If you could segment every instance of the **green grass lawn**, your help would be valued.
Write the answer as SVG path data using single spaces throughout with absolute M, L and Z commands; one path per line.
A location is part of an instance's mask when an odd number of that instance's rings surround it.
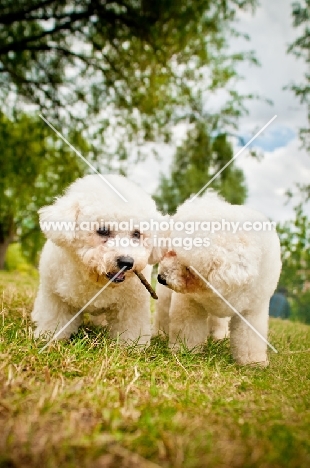
M 122 467 L 130 468 L 167 467 L 219 467 L 223 468 L 246 467 L 310 467 L 310 326 L 277 320 L 271 321 L 269 339 L 280 353 L 269 353 L 270 364 L 269 368 L 241 367 L 235 364 L 230 355 L 228 341 L 208 342 L 203 353 L 199 355 L 187 353 L 174 355 L 169 352 L 166 342 L 156 338 L 148 349 L 129 348 L 124 349 L 107 337 L 105 331 L 84 325 L 76 336 L 68 342 L 55 343 L 43 353 L 37 353 L 44 343 L 32 340 L 32 326 L 29 318 L 37 286 L 37 279 L 10 273 L 0 273 L 1 328 L 0 347 L 0 468 L 29 467 L 86 467 L 99 468 Z

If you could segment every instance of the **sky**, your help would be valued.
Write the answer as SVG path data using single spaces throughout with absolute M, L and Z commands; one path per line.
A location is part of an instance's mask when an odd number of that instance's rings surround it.
M 244 172 L 248 189 L 246 205 L 263 213 L 271 219 L 282 222 L 293 217 L 293 203 L 287 204 L 285 193 L 289 189 L 294 189 L 296 183 L 310 183 L 310 156 L 302 149 L 298 136 L 298 128 L 307 125 L 306 107 L 300 105 L 298 100 L 292 92 L 283 88 L 293 82 L 302 82 L 305 66 L 302 60 L 298 60 L 292 55 L 287 55 L 286 49 L 299 32 L 292 26 L 291 7 L 291 0 L 260 0 L 260 6 L 254 14 L 241 12 L 238 18 L 238 30 L 250 34 L 250 43 L 235 39 L 230 46 L 233 51 L 251 49 L 255 51 L 261 66 L 256 67 L 245 64 L 239 66 L 238 71 L 244 78 L 238 85 L 238 89 L 244 93 L 255 93 L 273 101 L 273 106 L 260 99 L 248 103 L 249 114 L 240 119 L 238 133 L 246 142 L 275 115 L 278 116 L 252 145 L 263 152 L 263 158 L 257 161 L 244 152 L 236 159 L 236 163 Z M 143 187 L 148 193 L 155 193 L 160 172 L 168 174 L 173 151 L 169 148 L 162 146 L 163 159 L 159 162 L 152 158 L 148 158 L 147 162 L 138 164 L 129 176 Z M 234 144 L 235 154 L 240 148 L 236 140 Z

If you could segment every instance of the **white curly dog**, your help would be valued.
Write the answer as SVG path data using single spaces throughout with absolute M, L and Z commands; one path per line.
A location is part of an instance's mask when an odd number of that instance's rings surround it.
M 179 207 L 173 219 L 174 223 L 170 236 L 170 245 L 159 266 L 157 292 L 159 299 L 156 310 L 154 329 L 155 334 L 161 331 L 169 334 L 170 347 L 178 348 L 182 342 L 190 349 L 199 347 L 210 334 L 217 338 L 222 338 L 228 335 L 228 320 L 230 320 L 230 339 L 232 355 L 239 364 L 259 363 L 267 366 L 267 345 L 217 294 L 212 287 L 226 300 L 266 339 L 268 330 L 268 318 L 269 300 L 277 285 L 281 269 L 280 248 L 278 234 L 270 226 L 265 216 L 244 206 L 230 205 L 214 193 L 207 192 L 203 197 L 187 201 Z M 197 227 L 190 235 L 176 230 L 177 222 Z M 188 237 L 193 245 L 189 250 Z M 167 287 L 174 291 L 172 295 Z M 218 229 L 212 229 L 213 224 Z
M 105 179 L 127 199 L 127 204 L 97 175 L 89 175 L 74 182 L 67 190 L 63 196 L 57 199 L 53 205 L 44 207 L 39 210 L 41 228 L 48 239 L 43 249 L 40 262 L 40 286 L 31 317 L 36 324 L 35 337 L 48 333 L 51 336 L 62 329 L 77 312 L 86 304 L 118 273 L 120 273 L 85 310 L 91 314 L 93 322 L 100 325 L 107 324 L 113 337 L 117 337 L 124 342 L 136 342 L 140 344 L 148 344 L 150 339 L 150 296 L 133 271 L 143 272 L 146 277 L 150 277 L 151 267 L 148 263 L 152 250 L 153 233 L 148 231 L 141 233 L 137 227 L 140 222 L 151 217 L 155 219 L 159 216 L 154 201 L 140 188 L 122 176 L 116 175 L 106 175 Z M 58 338 L 67 338 L 77 330 L 82 321 L 81 314 L 60 333 Z M 134 220 L 136 224 L 130 224 L 130 220 Z

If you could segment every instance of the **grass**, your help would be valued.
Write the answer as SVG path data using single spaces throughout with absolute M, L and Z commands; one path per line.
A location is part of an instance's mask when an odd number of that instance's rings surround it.
M 238 366 L 232 360 L 227 339 L 221 342 L 208 341 L 202 355 L 184 353 L 175 356 L 168 351 L 166 341 L 155 339 L 147 350 L 134 347 L 124 349 L 108 337 L 104 330 L 92 328 L 86 323 L 69 342 L 54 343 L 48 351 L 38 354 L 43 342 L 33 341 L 30 314 L 37 286 L 36 278 L 8 273 L 0 273 L 0 328 L 0 468 L 29 467 L 80 467 L 105 468 L 116 467 L 135 468 L 170 467 L 203 468 L 291 467 L 301 468 L 310 466 L 310 351 L 310 326 L 274 319 L 270 325 L 270 341 L 279 350 L 279 354 L 270 353 L 270 366 L 265 369 Z

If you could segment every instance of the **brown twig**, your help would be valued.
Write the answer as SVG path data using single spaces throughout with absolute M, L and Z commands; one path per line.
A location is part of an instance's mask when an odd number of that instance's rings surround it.
M 157 299 L 158 299 L 158 297 L 156 293 L 152 287 L 148 282 L 142 273 L 137 271 L 134 271 L 134 272 L 140 280 L 142 284 L 143 284 L 150 294 L 152 298 Z

